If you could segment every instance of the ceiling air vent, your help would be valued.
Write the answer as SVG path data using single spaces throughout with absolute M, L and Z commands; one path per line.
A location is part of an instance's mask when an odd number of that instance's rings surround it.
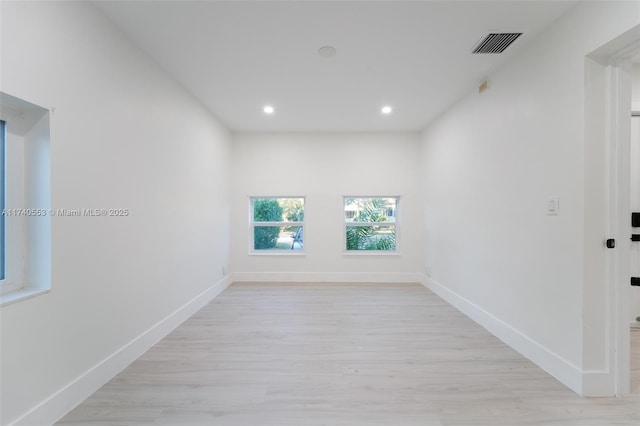
M 474 48 L 472 52 L 474 54 L 496 54 L 503 53 L 517 38 L 524 33 L 512 33 L 491 33 L 484 37 Z

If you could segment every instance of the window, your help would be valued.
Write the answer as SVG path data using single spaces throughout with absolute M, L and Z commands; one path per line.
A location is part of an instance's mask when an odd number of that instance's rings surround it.
M 360 251 L 369 252 L 396 252 L 397 240 L 397 210 L 399 202 L 399 197 L 344 197 L 345 245 L 347 253 Z
M 51 285 L 50 151 L 50 119 L 49 110 L 4 93 L 0 92 L 0 202 L 0 265 L 2 272 L 0 279 L 0 306 L 49 292 Z
M 0 120 L 0 212 L 5 211 L 5 141 L 6 137 L 5 128 L 6 126 L 5 121 Z M 5 280 L 5 224 L 4 215 L 0 215 L 0 280 Z
M 250 248 L 252 253 L 276 254 L 301 254 L 304 249 L 304 197 L 251 197 L 250 202 L 251 209 L 250 234 Z

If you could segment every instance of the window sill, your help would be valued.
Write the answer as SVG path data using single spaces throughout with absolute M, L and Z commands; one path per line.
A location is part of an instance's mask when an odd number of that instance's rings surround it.
M 24 300 L 36 297 L 43 294 L 49 293 L 51 289 L 33 288 L 25 288 L 13 291 L 0 295 L 0 307 L 12 304 Z
M 402 254 L 398 252 L 389 252 L 369 250 L 359 250 L 357 251 L 353 251 L 343 252 L 344 257 L 345 256 L 399 256 Z
M 249 252 L 250 257 L 251 256 L 304 256 L 307 254 L 306 253 L 298 251 L 293 251 L 291 252 L 283 250 L 267 250 L 264 252 Z

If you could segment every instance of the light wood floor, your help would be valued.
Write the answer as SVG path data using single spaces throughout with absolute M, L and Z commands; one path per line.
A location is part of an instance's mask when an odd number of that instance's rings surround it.
M 631 331 L 631 393 L 636 394 L 640 394 L 640 328 L 632 328 Z
M 234 284 L 60 421 L 59 425 L 158 425 L 329 426 L 532 425 L 640 425 L 640 398 L 581 398 L 420 285 L 416 284 Z

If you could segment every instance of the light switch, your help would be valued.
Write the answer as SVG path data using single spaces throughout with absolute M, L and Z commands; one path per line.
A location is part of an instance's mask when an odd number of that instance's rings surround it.
M 548 198 L 547 203 L 547 215 L 559 215 L 559 197 L 557 196 L 552 196 Z

